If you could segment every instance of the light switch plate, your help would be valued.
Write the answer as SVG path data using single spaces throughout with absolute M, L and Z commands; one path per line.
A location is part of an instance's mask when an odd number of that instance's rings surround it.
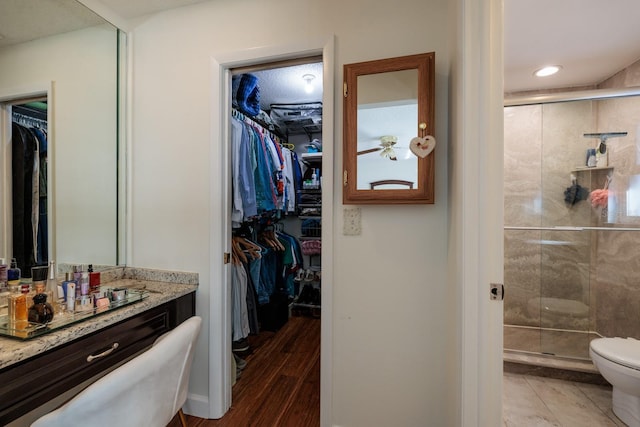
M 343 235 L 361 235 L 361 211 L 359 207 L 345 207 L 343 213 Z

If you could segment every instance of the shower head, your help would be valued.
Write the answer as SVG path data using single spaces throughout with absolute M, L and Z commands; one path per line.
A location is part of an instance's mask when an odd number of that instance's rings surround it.
M 608 138 L 619 137 L 623 137 L 627 135 L 627 132 L 606 132 L 604 133 L 587 133 L 583 134 L 584 137 L 595 138 L 599 138 L 600 142 L 598 145 L 597 150 L 603 155 L 606 151 L 606 142 Z

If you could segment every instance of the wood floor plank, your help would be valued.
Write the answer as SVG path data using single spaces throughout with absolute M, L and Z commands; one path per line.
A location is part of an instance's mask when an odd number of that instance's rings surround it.
M 221 420 L 208 420 L 186 415 L 188 427 L 240 427 L 247 426 L 270 427 L 319 427 L 320 409 L 320 319 L 301 316 L 290 317 L 288 322 L 277 332 L 264 331 L 258 335 L 249 337 L 251 350 L 241 355 L 248 364 L 232 389 L 232 406 Z M 167 427 L 180 427 L 180 419 L 176 416 Z
M 292 396 L 292 400 L 281 419 L 280 425 L 284 427 L 312 426 L 316 427 L 320 425 L 320 399 L 319 395 L 320 377 L 320 360 L 318 356 L 314 365 L 310 370 L 297 392 Z

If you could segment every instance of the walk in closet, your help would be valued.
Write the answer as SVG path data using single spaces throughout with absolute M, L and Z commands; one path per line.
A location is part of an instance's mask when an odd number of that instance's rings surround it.
M 48 154 L 47 121 L 47 99 L 16 101 L 11 106 L 11 143 L 10 162 L 11 202 L 12 258 L 16 258 L 17 266 L 21 269 L 23 277 L 31 277 L 31 267 L 38 265 L 48 265 L 48 183 L 47 160 Z
M 232 334 L 236 381 L 240 380 L 244 367 L 252 361 L 244 357 L 251 352 L 251 342 L 263 332 L 275 333 L 287 323 L 292 316 L 320 317 L 322 284 L 321 238 L 322 228 L 322 58 L 308 58 L 290 63 L 271 64 L 232 72 L 230 141 L 232 196 L 232 267 L 231 294 Z

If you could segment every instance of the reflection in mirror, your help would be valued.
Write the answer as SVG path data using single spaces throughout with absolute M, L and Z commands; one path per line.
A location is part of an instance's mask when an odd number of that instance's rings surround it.
M 369 189 L 371 182 L 390 179 L 410 181 L 414 184 L 412 188 L 417 188 L 419 184 L 417 180 L 418 166 L 417 157 L 410 151 L 409 142 L 416 134 L 416 124 L 418 120 L 417 90 L 418 86 L 418 71 L 414 69 L 393 72 L 358 76 L 358 106 L 357 171 L 357 189 Z
M 345 65 L 345 108 L 344 133 L 345 189 L 343 197 L 345 203 L 433 203 L 433 174 L 434 168 L 433 153 L 419 158 L 411 144 L 413 140 L 433 132 L 434 78 L 434 53 L 429 53 L 362 63 Z
M 122 33 L 76 1 L 45 2 L 27 0 L 19 2 L 3 2 L 0 6 L 0 19 L 3 37 L 0 47 L 0 116 L 2 148 L 0 152 L 0 225 L 0 258 L 16 257 L 24 275 L 29 278 L 30 265 L 45 264 L 49 258 L 60 264 L 114 265 L 118 263 L 118 80 Z M 29 146 L 25 141 L 19 147 L 13 137 L 12 120 L 18 105 L 24 105 L 35 100 L 42 101 L 46 108 L 38 116 L 44 125 L 27 118 L 20 121 L 19 126 L 30 131 L 27 137 L 37 128 L 45 132 L 47 153 L 39 173 L 45 185 L 39 188 L 44 199 L 20 211 L 12 184 L 16 168 L 12 149 Z M 25 242 L 17 243 L 18 235 L 13 225 L 21 221 L 27 224 L 25 230 L 33 230 L 33 235 Z M 34 178 L 33 168 L 25 173 Z M 31 113 L 22 109 L 22 115 Z

